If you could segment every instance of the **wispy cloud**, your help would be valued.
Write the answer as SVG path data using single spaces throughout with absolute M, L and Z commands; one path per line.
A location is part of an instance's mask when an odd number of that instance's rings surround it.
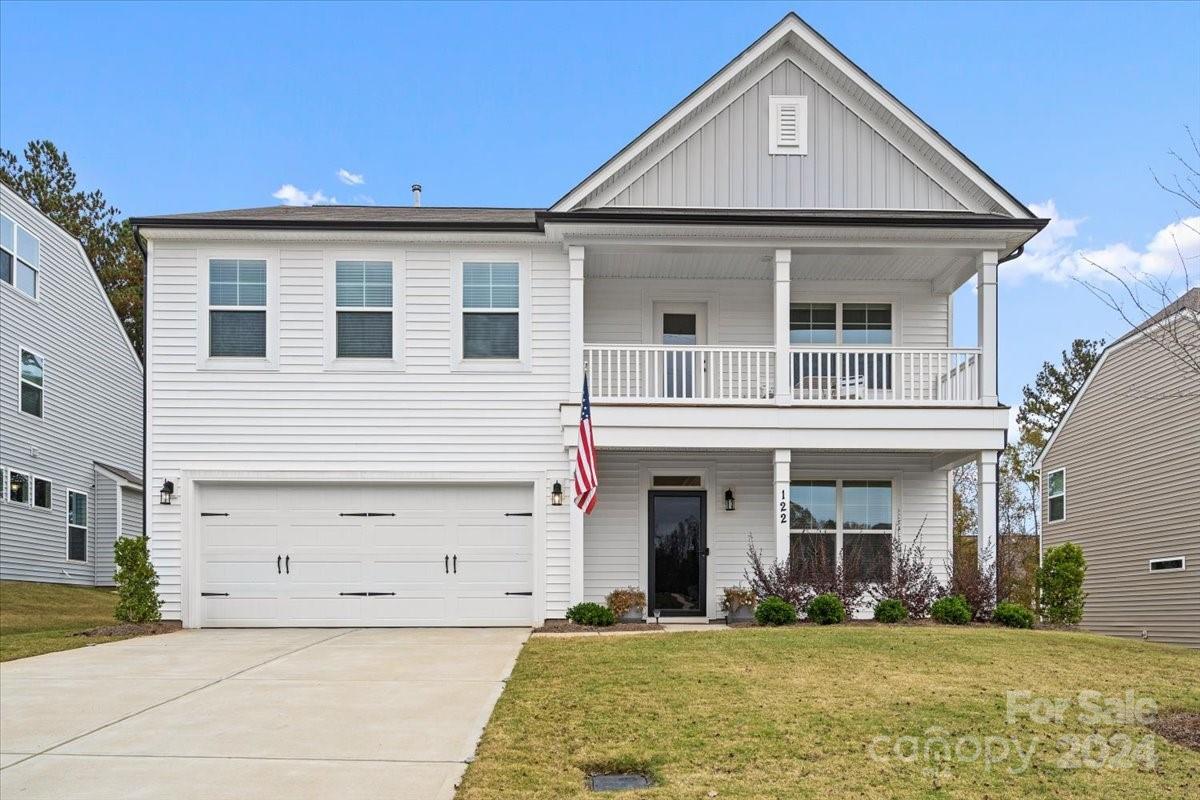
M 343 168 L 338 170 L 336 174 L 339 180 L 346 185 L 357 186 L 364 184 L 365 180 L 363 175 L 359 173 L 352 173 Z
M 1186 218 L 1167 225 L 1156 232 L 1145 246 L 1134 246 L 1124 242 L 1116 242 L 1093 248 L 1079 247 L 1077 240 L 1086 218 L 1071 218 L 1060 213 L 1052 199 L 1042 203 L 1034 203 L 1029 206 L 1038 216 L 1051 219 L 1046 228 L 1028 244 L 1022 257 L 1001 266 L 1007 280 L 1019 281 L 1029 276 L 1059 283 L 1074 279 L 1089 281 L 1113 280 L 1106 271 L 1138 277 L 1148 276 L 1161 280 L 1169 280 L 1181 272 L 1181 255 L 1187 262 L 1188 271 L 1195 271 L 1200 260 L 1200 216 Z
M 272 196 L 288 206 L 309 206 L 321 204 L 337 204 L 335 197 L 325 195 L 323 191 L 319 189 L 309 192 L 300 189 L 292 184 L 288 183 L 281 186 Z
M 376 201 L 372 196 L 363 194 L 353 195 L 353 203 L 360 205 L 375 205 Z

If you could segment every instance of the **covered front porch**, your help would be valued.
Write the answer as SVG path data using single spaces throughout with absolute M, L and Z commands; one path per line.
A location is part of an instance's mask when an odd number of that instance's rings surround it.
M 979 452 L 744 449 L 666 449 L 602 448 L 598 453 L 600 498 L 595 512 L 581 519 L 580 558 L 572 560 L 573 576 L 579 576 L 579 600 L 602 602 L 613 589 L 632 586 L 647 592 L 649 614 L 661 613 L 663 620 L 722 617 L 721 600 L 725 587 L 745 584 L 751 545 L 768 561 L 803 551 L 819 541 L 839 557 L 851 546 L 866 554 L 881 552 L 871 545 L 894 534 L 907 543 L 919 539 L 936 572 L 942 576 L 952 555 L 950 468 L 979 456 Z M 864 568 L 889 569 L 890 563 L 867 563 Z

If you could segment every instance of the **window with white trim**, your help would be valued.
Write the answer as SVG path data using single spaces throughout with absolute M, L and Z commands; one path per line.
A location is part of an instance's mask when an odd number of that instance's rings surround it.
M 894 309 L 892 303 L 828 302 L 790 304 L 790 342 L 795 345 L 825 344 L 868 345 L 890 346 L 893 342 L 893 325 Z
M 389 359 L 393 357 L 393 267 L 390 261 L 346 261 L 338 260 L 335 266 L 336 358 L 366 358 Z
M 14 286 L 29 297 L 37 298 L 40 273 L 40 242 L 34 235 L 6 215 L 0 214 L 0 281 Z
M 9 502 L 26 505 L 30 504 L 31 478 L 30 474 L 9 469 L 8 476 L 6 495 Z
M 806 155 L 808 151 L 807 97 L 791 95 L 770 95 L 769 100 L 769 155 Z
M 46 509 L 48 510 L 52 508 L 52 482 L 46 479 L 34 476 L 32 480 L 32 504 L 35 508 Z
M 514 262 L 465 262 L 462 267 L 462 359 L 516 360 L 520 358 L 520 265 Z
M 1065 469 L 1058 469 L 1049 474 L 1047 480 L 1048 516 L 1050 522 L 1060 521 L 1064 520 L 1066 515 L 1065 506 Z
M 20 388 L 19 405 L 21 412 L 40 418 L 44 416 L 44 396 L 45 358 L 23 348 L 20 349 L 19 380 Z
M 67 547 L 67 559 L 71 561 L 87 562 L 88 509 L 88 497 L 85 493 L 68 491 Z
M 267 263 L 261 259 L 210 259 L 209 264 L 209 356 L 216 358 L 266 358 L 267 310 Z
M 1149 571 L 1153 572 L 1172 571 L 1181 571 L 1185 569 L 1186 564 L 1184 556 L 1172 557 L 1153 559 L 1149 560 Z
M 893 534 L 893 483 L 888 480 L 797 480 L 790 484 L 790 557 L 801 562 L 818 562 L 823 569 L 831 571 L 839 561 L 848 569 L 868 580 L 885 581 L 891 572 L 891 538 Z

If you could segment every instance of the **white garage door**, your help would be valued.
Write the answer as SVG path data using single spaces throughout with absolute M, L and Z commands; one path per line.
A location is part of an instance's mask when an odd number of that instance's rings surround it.
M 356 626 L 529 625 L 533 617 L 532 491 L 529 486 L 487 485 L 395 485 L 231 484 L 205 486 L 200 491 L 201 619 L 202 626 Z

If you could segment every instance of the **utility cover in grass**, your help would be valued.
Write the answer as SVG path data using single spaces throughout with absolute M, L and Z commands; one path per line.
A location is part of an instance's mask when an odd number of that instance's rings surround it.
M 613 773 L 611 774 L 596 774 L 589 776 L 589 787 L 592 791 L 603 792 L 649 788 L 652 784 L 648 776 L 637 773 Z

